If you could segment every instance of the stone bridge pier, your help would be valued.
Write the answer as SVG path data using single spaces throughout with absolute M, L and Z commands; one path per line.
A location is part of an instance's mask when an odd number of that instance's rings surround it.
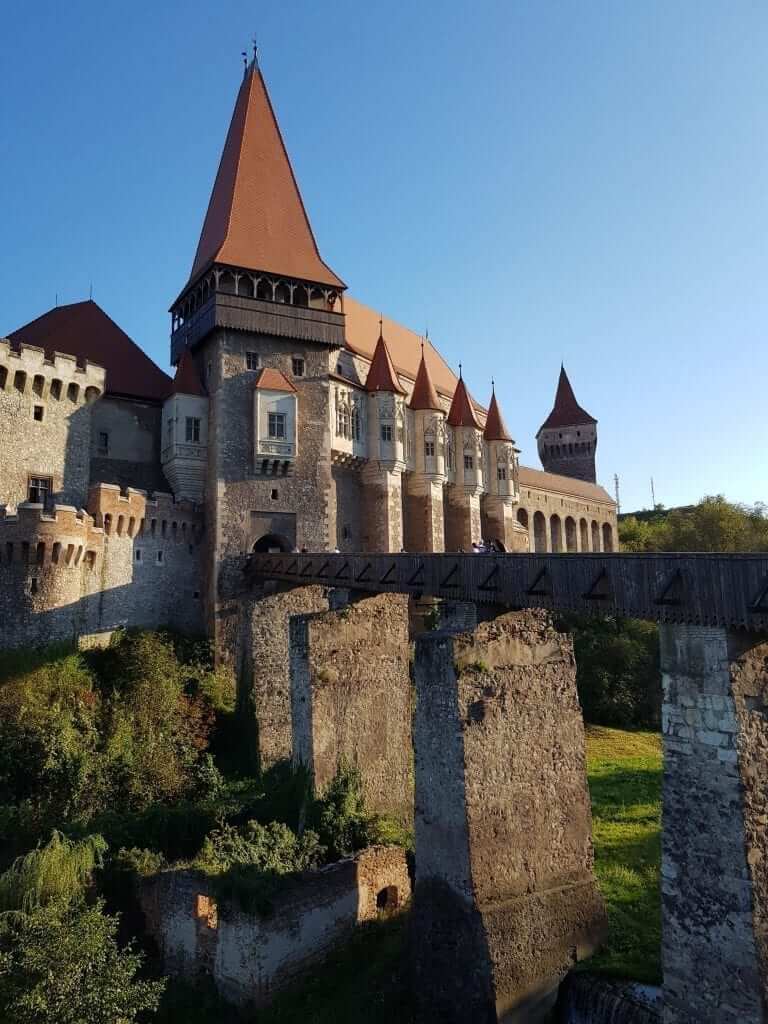
M 663 703 L 662 953 L 664 984 L 663 1024 L 758 1024 L 768 1020 L 768 777 L 768 641 L 759 635 L 691 625 L 660 626 Z
M 546 612 L 528 610 L 501 615 L 465 633 L 470 616 L 453 609 L 440 630 L 417 637 L 415 661 L 416 708 L 414 721 L 416 874 L 411 929 L 411 958 L 422 1020 L 456 1024 L 498 1021 L 532 1022 L 544 1019 L 555 1001 L 559 984 L 573 963 L 594 951 L 606 928 L 605 910 L 594 879 L 590 805 L 586 779 L 584 727 L 575 687 L 575 666 L 570 638 L 555 631 Z

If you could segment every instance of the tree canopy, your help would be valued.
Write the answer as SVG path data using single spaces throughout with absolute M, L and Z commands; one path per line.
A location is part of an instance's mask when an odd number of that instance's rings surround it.
M 692 508 L 667 511 L 659 505 L 649 517 L 628 516 L 619 522 L 619 536 L 622 550 L 632 552 L 667 551 L 715 552 L 757 552 L 768 551 L 768 511 L 763 503 L 752 506 L 727 501 L 723 495 L 705 496 Z

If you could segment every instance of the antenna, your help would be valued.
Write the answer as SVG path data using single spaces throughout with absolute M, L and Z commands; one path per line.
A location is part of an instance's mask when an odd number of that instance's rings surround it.
M 58 307 L 58 292 L 56 292 L 55 295 L 55 307 Z
M 89 300 L 91 300 L 92 302 L 93 294 L 93 289 L 92 282 L 93 281 L 89 282 Z
M 615 499 L 617 507 L 617 514 L 619 514 L 621 506 L 620 503 L 620 495 L 619 478 L 618 474 L 614 474 L 614 481 Z
M 650 482 L 651 491 L 652 499 L 652 509 L 656 509 L 656 502 L 654 485 L 654 481 L 651 475 Z

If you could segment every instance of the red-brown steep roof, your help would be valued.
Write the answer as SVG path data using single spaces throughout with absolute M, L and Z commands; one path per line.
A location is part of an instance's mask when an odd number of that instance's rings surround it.
M 578 404 L 564 367 L 561 364 L 561 368 L 554 405 L 552 411 L 539 429 L 536 436 L 544 429 L 548 429 L 578 425 L 594 424 L 598 422 Z
M 502 418 L 497 401 L 494 389 L 491 399 L 487 414 L 484 432 L 484 438 L 488 441 L 505 441 L 512 442 L 513 440 Z
M 169 392 L 171 380 L 94 301 L 86 301 L 55 307 L 9 335 L 11 342 L 40 347 L 50 353 L 56 351 L 74 356 L 80 361 L 86 360 L 106 368 L 106 393 L 136 398 L 163 400 Z
M 206 393 L 202 385 L 198 371 L 189 349 L 184 349 L 180 358 L 171 388 L 171 394 L 182 394 L 205 397 Z
M 372 358 L 365 384 L 366 389 L 370 392 L 381 391 L 405 394 L 405 390 L 401 386 L 385 341 L 382 334 L 380 333 Z
M 275 391 L 296 392 L 296 388 L 280 370 L 268 367 L 260 370 L 258 375 L 254 384 L 254 388 Z
M 342 288 L 344 284 L 321 259 L 309 221 L 261 72 L 253 62 L 240 87 L 191 272 L 191 280 L 215 261 L 257 271 L 264 271 Z
M 478 430 L 482 429 L 478 420 L 471 400 L 462 377 L 460 376 L 454 395 L 447 419 L 448 424 L 455 427 L 471 427 Z
M 409 407 L 413 410 L 428 410 L 443 411 L 443 406 L 439 399 L 425 360 L 423 346 L 422 348 L 421 357 L 410 400 Z

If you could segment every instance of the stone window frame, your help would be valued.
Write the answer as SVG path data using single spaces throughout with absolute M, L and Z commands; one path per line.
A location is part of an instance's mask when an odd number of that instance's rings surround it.
M 49 474 L 41 473 L 29 473 L 27 480 L 27 501 L 44 505 L 49 502 L 53 491 L 53 479 Z M 41 482 L 45 482 L 45 486 L 41 488 L 37 485 Z M 43 493 L 42 500 L 39 494 L 40 489 Z M 33 490 L 35 494 L 33 498 Z
M 474 458 L 472 454 L 464 452 L 464 470 L 474 470 Z
M 246 369 L 249 371 L 255 371 L 260 369 L 260 353 L 250 350 L 245 353 L 246 365 Z
M 32 417 L 34 422 L 43 423 L 45 416 L 45 405 L 37 403 L 32 405 Z
M 424 445 L 424 452 L 426 458 L 435 458 L 435 444 L 434 440 L 425 440 Z
M 267 435 L 269 440 L 287 440 L 287 413 L 268 411 L 267 416 Z
M 186 443 L 191 444 L 200 444 L 201 430 L 201 417 L 185 416 L 185 435 Z
M 292 363 L 292 375 L 295 377 L 304 377 L 306 373 L 306 359 L 302 356 L 292 356 L 291 365 Z
M 506 466 L 499 465 L 497 468 L 497 481 L 506 481 L 507 477 L 507 471 Z
M 381 441 L 385 443 L 392 443 L 394 439 L 393 425 L 390 423 L 380 423 L 380 433 Z

